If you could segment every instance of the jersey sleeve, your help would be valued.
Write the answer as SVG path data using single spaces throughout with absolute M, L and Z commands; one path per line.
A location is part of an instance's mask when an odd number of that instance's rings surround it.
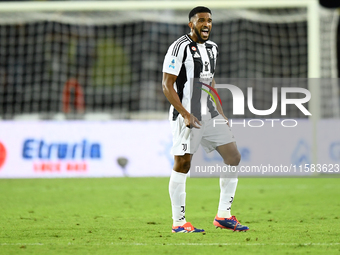
M 165 56 L 163 64 L 163 72 L 166 73 L 172 74 L 178 76 L 180 72 L 183 62 L 184 51 L 186 50 L 186 44 L 183 43 L 179 46 L 177 42 L 174 42 L 169 48 Z

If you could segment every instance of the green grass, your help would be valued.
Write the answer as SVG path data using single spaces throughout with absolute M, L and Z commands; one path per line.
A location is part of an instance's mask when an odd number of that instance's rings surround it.
M 180 254 L 309 254 L 339 254 L 340 250 L 340 179 L 335 178 L 263 179 L 240 179 L 232 211 L 242 223 L 250 227 L 249 232 L 234 232 L 227 230 L 215 229 L 212 223 L 217 210 L 219 195 L 218 179 L 196 179 L 192 178 L 187 180 L 187 202 L 186 215 L 188 220 L 198 227 L 206 229 L 206 234 L 171 234 L 172 223 L 170 202 L 168 194 L 168 178 L 107 178 L 105 179 L 34 179 L 0 180 L 0 254 Z

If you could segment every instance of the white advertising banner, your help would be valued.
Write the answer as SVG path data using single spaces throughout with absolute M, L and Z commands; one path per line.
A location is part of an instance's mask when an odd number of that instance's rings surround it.
M 169 121 L 128 121 L 94 122 L 73 121 L 57 122 L 11 122 L 0 122 L 0 178 L 7 178 L 65 177 L 146 176 L 168 176 L 172 168 L 172 159 L 169 154 L 171 143 L 171 134 Z
M 101 122 L 67 121 L 56 122 L 50 121 L 31 122 L 15 121 L 0 121 L 0 178 L 34 178 L 67 177 L 116 177 L 129 176 L 133 177 L 152 176 L 170 176 L 173 164 L 173 158 L 170 154 L 172 143 L 172 136 L 169 121 L 113 121 Z M 236 119 L 232 126 L 242 158 L 241 165 L 245 170 L 239 175 L 254 176 L 279 176 L 311 175 L 312 171 L 307 171 L 304 167 L 312 164 L 312 126 L 308 120 L 299 120 L 297 127 L 284 127 L 279 120 L 273 127 L 270 122 L 258 128 L 250 126 L 259 124 L 254 122 L 249 125 L 248 121 L 236 124 Z M 336 169 L 340 163 L 340 133 L 335 131 L 340 130 L 340 120 L 324 120 L 319 123 L 318 130 L 318 162 L 334 168 L 334 173 L 339 173 Z M 201 146 L 193 158 L 191 173 L 191 177 L 198 176 L 193 172 L 203 166 L 223 163 L 218 153 L 213 152 L 207 155 Z M 270 173 L 270 167 L 281 167 L 280 171 Z M 289 168 L 290 172 L 282 171 Z M 256 169 L 262 170 L 254 173 Z
M 332 164 L 336 167 L 340 162 L 340 121 L 335 119 L 330 119 L 328 120 L 324 120 L 319 123 L 318 128 L 318 156 L 319 156 L 318 160 L 320 164 Z M 334 168 L 335 172 L 338 169 Z
M 311 173 L 304 171 L 300 171 L 299 166 L 312 163 L 312 128 L 311 123 L 307 120 L 297 120 L 297 125 L 293 127 L 288 127 L 288 123 L 282 122 L 282 120 L 278 120 L 274 122 L 262 120 L 238 120 L 230 122 L 232 125 L 232 130 L 236 139 L 238 149 L 241 155 L 241 162 L 238 170 L 240 171 L 238 176 L 256 176 L 260 177 L 275 176 L 288 176 L 307 175 Z M 208 167 L 216 166 L 223 164 L 222 157 L 215 151 L 207 155 L 201 147 L 193 158 L 191 172 L 191 176 L 204 177 L 220 175 L 218 171 L 202 174 L 202 170 L 208 170 Z

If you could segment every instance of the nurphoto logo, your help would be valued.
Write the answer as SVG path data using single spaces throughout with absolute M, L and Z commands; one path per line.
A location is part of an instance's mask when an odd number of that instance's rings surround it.
M 222 102 L 220 97 L 216 90 L 217 89 L 228 89 L 231 93 L 233 100 L 233 115 L 245 115 L 245 107 L 247 106 L 250 112 L 258 116 L 267 116 L 275 112 L 279 104 L 278 95 L 279 88 L 275 87 L 272 88 L 272 104 L 269 109 L 263 110 L 255 109 L 253 101 L 253 87 L 247 87 L 247 104 L 245 104 L 245 98 L 244 94 L 240 88 L 234 85 L 228 84 L 215 84 L 215 88 L 206 84 L 206 83 L 201 82 L 202 86 L 201 90 L 206 92 L 211 97 L 217 107 L 216 100 L 217 97 L 222 107 Z M 310 91 L 304 88 L 292 87 L 280 87 L 281 96 L 280 100 L 281 106 L 281 116 L 287 116 L 287 105 L 294 105 L 306 116 L 310 116 L 312 115 L 303 104 L 307 103 L 311 99 L 311 95 Z M 293 127 L 297 126 L 297 121 L 293 119 L 251 119 L 246 121 L 246 119 L 237 119 L 237 121 L 229 120 L 229 126 L 236 125 L 236 124 L 246 126 L 247 122 L 249 127 L 262 127 L 265 122 L 270 122 L 272 127 L 274 127 L 275 123 L 279 121 L 283 127 Z M 201 102 L 201 114 L 207 114 L 208 111 L 207 106 L 207 97 L 202 97 Z M 214 119 L 214 126 L 228 123 L 228 120 Z M 289 93 L 301 94 L 303 98 L 288 98 Z

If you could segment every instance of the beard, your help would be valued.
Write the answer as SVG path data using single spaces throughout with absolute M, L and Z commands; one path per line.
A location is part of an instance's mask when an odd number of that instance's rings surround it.
M 194 30 L 197 36 L 199 42 L 202 43 L 206 42 L 209 38 L 210 34 L 209 35 L 207 39 L 203 39 L 200 34 L 200 33 L 196 27 L 195 26 Z

